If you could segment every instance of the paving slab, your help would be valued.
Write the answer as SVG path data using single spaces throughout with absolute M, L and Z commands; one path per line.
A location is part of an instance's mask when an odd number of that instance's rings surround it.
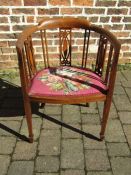
M 114 89 L 114 94 L 117 95 L 126 95 L 124 88 L 120 85 L 116 85 Z
M 10 161 L 11 157 L 8 155 L 0 155 L 0 174 L 2 175 L 6 175 L 8 170 L 9 164 L 10 166 Z
M 34 167 L 34 162 L 32 161 L 15 161 L 13 162 L 12 162 L 9 168 L 8 175 L 19 175 L 17 174 L 22 175 L 33 175 Z
M 114 119 L 118 118 L 118 116 L 117 111 L 113 102 L 111 104 L 109 115 L 109 119 Z M 103 108 L 104 104 L 105 103 L 101 102 L 96 103 L 98 104 L 99 114 L 100 112 L 100 116 L 102 119 L 103 113 Z
M 59 175 L 59 173 L 35 173 L 35 175 Z
M 84 124 L 100 124 L 100 119 L 99 114 L 81 114 L 82 122 Z
M 131 124 L 131 112 L 125 111 L 123 112 L 118 112 L 118 114 L 123 125 L 124 124 Z
M 28 142 L 18 141 L 15 148 L 14 153 L 12 158 L 14 159 L 12 160 L 33 160 L 35 158 L 37 149 L 37 144 L 39 143 L 35 142 L 31 144 L 27 143 Z
M 71 168 L 69 169 L 84 169 L 84 158 L 83 147 L 82 140 L 80 139 L 63 139 L 62 142 L 61 157 L 61 168 L 67 169 Z
M 21 124 L 21 122 L 19 121 L 2 121 L 0 122 L 2 126 L 3 124 L 3 126 L 5 129 L 5 130 L 1 128 L 0 129 L 0 136 L 10 136 L 15 137 L 13 136 L 15 135 L 11 134 L 10 129 L 18 133 L 19 133 L 20 128 Z
M 131 149 L 131 125 L 123 125 L 125 135 L 126 135 L 127 140 L 130 147 Z
M 127 157 L 114 157 L 116 158 L 112 158 L 111 161 L 111 165 L 113 170 L 113 174 L 116 175 L 130 175 L 131 173 L 131 158 Z
M 106 150 L 87 150 L 85 151 L 86 167 L 87 171 L 90 170 L 101 170 L 105 171 L 106 170 L 110 170 L 110 165 L 108 157 Z
M 64 139 L 69 138 L 82 138 L 82 135 L 79 133 L 67 128 L 63 127 L 62 128 L 62 138 L 66 138 Z M 75 129 L 77 129 L 81 130 L 81 125 L 79 124 L 71 124 L 69 125 Z
M 127 80 L 130 81 L 131 81 L 131 71 L 129 70 L 124 70 L 126 71 L 122 71 L 122 73 Z
M 113 175 L 111 171 L 108 172 L 98 171 L 97 172 L 93 171 L 94 172 L 89 172 L 85 175 Z
M 130 150 L 127 143 L 107 143 L 108 152 L 109 156 L 130 156 L 131 155 Z
M 91 114 L 89 113 L 94 114 L 98 113 L 98 111 L 97 104 L 95 102 L 91 102 L 90 104 L 89 102 L 89 107 L 84 107 L 82 106 L 80 107 L 82 115 L 84 113 L 86 113 Z
M 106 131 L 105 136 L 105 140 L 109 142 L 126 142 L 126 140 L 123 130 L 122 126 L 119 120 L 115 119 L 117 120 L 109 120 L 108 122 Z
M 127 111 L 125 110 L 130 111 L 131 111 L 131 104 L 128 97 L 125 95 L 114 95 L 113 98 L 115 104 L 118 111 Z
M 131 101 L 131 88 L 125 88 L 125 90 L 127 94 Z
M 124 76 L 123 73 L 120 71 L 118 71 L 116 77 L 116 84 L 115 82 L 116 86 L 118 84 L 122 84 L 120 83 L 124 81 L 128 79 L 125 78 L 125 74 Z
M 106 149 L 105 141 L 103 139 L 102 143 L 101 141 L 96 141 L 98 140 L 91 139 L 85 136 L 83 136 L 84 142 L 84 148 L 87 149 Z M 99 125 L 83 125 L 82 127 L 84 132 L 90 133 L 91 134 L 97 137 L 98 139 L 99 137 L 99 135 L 101 126 Z
M 80 107 L 76 105 L 64 105 L 63 107 L 62 118 L 63 122 L 67 123 L 71 123 L 76 124 L 81 122 L 80 113 Z
M 44 113 L 48 115 L 60 115 L 61 113 L 61 109 L 62 109 L 60 105 L 45 105 L 44 109 Z
M 60 129 L 61 127 L 61 125 L 58 125 L 58 124 L 45 119 L 43 119 L 43 123 L 42 128 L 47 129 Z M 61 115 L 51 115 L 52 118 L 57 120 L 60 121 L 61 119 Z
M 59 157 L 55 156 L 38 156 L 36 160 L 36 164 L 35 171 L 38 172 L 58 172 L 59 170 L 59 165 L 60 161 L 59 163 Z
M 16 142 L 16 138 L 12 137 L 7 137 L 1 136 L 0 139 L 0 154 L 11 154 L 13 152 Z
M 42 119 L 40 118 L 34 118 L 32 119 L 33 127 L 34 140 L 37 140 L 38 139 L 40 135 L 40 131 L 42 124 Z M 26 119 L 25 117 L 24 120 L 23 120 L 20 132 L 23 136 L 24 135 L 28 136 L 28 129 Z
M 38 148 L 39 153 L 37 154 L 42 155 L 59 155 L 60 153 L 60 138 L 56 137 L 41 137 L 40 142 Z
M 61 171 L 60 175 L 85 175 L 85 171 L 83 170 L 76 170 L 70 169 L 72 170 L 68 169 L 70 170 L 65 170 Z

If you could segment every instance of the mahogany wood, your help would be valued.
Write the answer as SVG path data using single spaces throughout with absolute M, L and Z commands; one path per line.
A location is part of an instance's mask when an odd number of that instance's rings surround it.
M 39 103 L 51 103 L 70 104 L 87 103 L 89 102 L 104 101 L 103 115 L 101 127 L 100 138 L 103 139 L 109 114 L 111 103 L 114 87 L 117 68 L 118 59 L 120 50 L 120 44 L 116 37 L 110 32 L 102 28 L 92 24 L 88 21 L 84 19 L 72 18 L 50 18 L 52 19 L 42 20 L 38 25 L 30 27 L 24 30 L 20 35 L 17 41 L 16 46 L 18 56 L 19 68 L 24 101 L 25 111 L 29 133 L 29 138 L 30 142 L 33 142 L 32 118 L 31 109 L 31 101 L 35 101 Z M 73 29 L 83 29 L 83 52 L 81 58 L 81 63 L 80 68 L 86 68 L 87 66 L 89 49 L 92 36 L 92 32 L 97 34 L 99 37 L 98 49 L 96 52 L 96 63 L 94 73 L 103 78 L 104 82 L 107 87 L 107 93 L 101 93 L 93 95 L 79 96 L 74 97 L 70 96 L 66 96 L 56 97 L 52 96 L 48 97 L 42 96 L 33 96 L 29 95 L 29 89 L 31 85 L 31 80 L 36 74 L 38 70 L 36 66 L 35 59 L 34 48 L 32 40 L 32 35 L 36 32 L 40 32 L 41 45 L 43 53 L 43 59 L 45 67 L 46 68 L 51 66 L 48 52 L 48 42 L 46 32 L 47 29 L 51 30 L 52 29 L 58 29 L 59 35 L 58 33 L 59 39 L 59 45 L 60 65 L 65 65 L 72 66 L 72 49 Z M 106 69 L 104 75 L 103 73 L 105 66 L 105 60 L 107 63 Z M 108 54 L 106 53 L 108 49 Z

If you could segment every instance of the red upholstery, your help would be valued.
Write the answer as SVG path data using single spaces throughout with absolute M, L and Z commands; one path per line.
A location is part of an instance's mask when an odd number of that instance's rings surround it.
M 68 95 L 75 96 L 88 95 L 102 93 L 106 93 L 107 88 L 104 84 L 102 80 L 99 76 L 87 69 L 72 67 L 66 66 L 62 66 L 64 67 L 52 68 L 44 69 L 39 72 L 32 80 L 31 86 L 29 91 L 29 95 L 34 96 L 61 96 Z

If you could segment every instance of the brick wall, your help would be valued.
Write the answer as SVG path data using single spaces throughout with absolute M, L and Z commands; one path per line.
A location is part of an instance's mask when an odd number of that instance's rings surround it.
M 41 20 L 41 18 L 46 18 L 52 16 L 72 16 L 84 18 L 89 19 L 93 23 L 101 26 L 110 30 L 117 36 L 121 43 L 122 47 L 120 57 L 120 63 L 127 63 L 131 62 L 131 0 L 0 0 L 0 68 L 6 68 L 11 67 L 9 68 L 17 67 L 17 59 L 15 47 L 15 43 L 18 35 L 22 30 L 24 28 L 30 25 L 35 24 Z

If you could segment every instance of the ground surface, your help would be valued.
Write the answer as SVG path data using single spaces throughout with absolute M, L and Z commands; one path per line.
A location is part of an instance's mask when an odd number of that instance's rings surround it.
M 100 126 L 100 121 L 102 110 L 102 103 L 91 103 L 90 107 L 86 107 L 77 105 L 52 105 L 46 104 L 44 108 L 40 109 L 41 112 L 47 114 L 46 118 L 42 118 L 35 114 L 33 114 L 33 127 L 35 140 L 33 144 L 30 144 L 23 140 L 27 138 L 23 135 L 27 135 L 27 128 L 25 119 L 23 115 L 22 95 L 20 90 L 17 86 L 19 83 L 17 78 L 7 81 L 0 80 L 1 89 L 0 90 L 0 175 L 130 175 L 131 173 L 131 71 L 117 72 L 117 79 L 108 123 L 105 140 L 102 143 L 93 139 L 91 134 L 97 137 L 99 136 Z M 37 109 L 37 105 L 32 108 L 35 112 Z M 59 125 L 59 120 L 61 120 L 63 126 Z

